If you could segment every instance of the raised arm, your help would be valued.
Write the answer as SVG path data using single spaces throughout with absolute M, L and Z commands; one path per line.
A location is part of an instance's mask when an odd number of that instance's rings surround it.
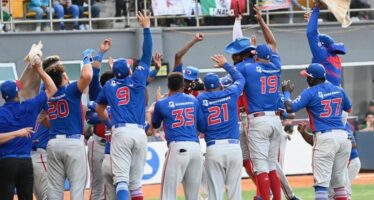
M 82 92 L 88 87 L 91 81 L 93 76 L 92 61 L 93 61 L 92 54 L 94 50 L 92 49 L 88 49 L 83 52 L 83 62 L 84 66 L 83 66 L 81 74 L 77 84 L 78 89 Z
M 204 39 L 204 35 L 202 33 L 198 33 L 192 38 L 193 39 L 188 42 L 175 54 L 175 58 L 173 72 L 182 72 L 181 66 L 183 57 L 190 49 L 193 46 L 197 43 L 203 40 Z
M 109 50 L 112 43 L 112 39 L 111 38 L 107 38 L 109 39 L 106 39 L 101 43 L 99 52 L 93 57 L 93 64 L 92 62 L 93 70 L 93 75 L 92 80 L 89 85 L 89 97 L 91 101 L 95 101 L 97 97 L 101 90 L 100 82 L 99 81 L 100 71 L 102 63 L 102 59 L 103 59 L 105 53 Z
M 41 79 L 44 83 L 45 87 L 45 91 L 48 99 L 49 99 L 57 92 L 57 88 L 50 76 L 43 70 L 42 65 L 42 61 L 40 57 L 38 56 L 34 59 L 33 66 L 33 67 L 40 77 Z
M 237 70 L 231 65 L 229 64 L 223 55 L 214 55 L 212 58 L 212 60 L 216 62 L 216 67 L 221 67 L 225 69 L 230 75 L 232 78 L 234 82 L 234 83 L 231 88 L 234 87 L 236 88 L 238 95 L 240 95 L 241 94 L 244 87 L 245 81 L 245 80 L 241 73 Z
M 309 17 L 309 13 L 305 13 L 305 18 L 308 22 L 307 31 L 307 37 L 311 52 L 312 52 L 314 62 L 318 62 L 325 59 L 326 55 L 327 52 L 325 48 L 320 46 L 319 34 L 318 29 L 318 21 L 319 13 L 320 11 L 318 6 L 315 6 L 313 10 L 311 15 Z
M 147 15 L 146 11 L 141 12 L 139 11 L 137 15 L 138 21 L 141 27 L 143 27 L 144 31 L 143 29 L 144 38 L 142 50 L 142 56 L 140 60 L 140 65 L 147 65 L 145 66 L 141 66 L 144 67 L 148 67 L 147 71 L 148 70 L 149 70 L 152 58 L 152 50 L 153 48 L 152 37 L 150 29 L 150 20 L 148 16 Z
M 263 19 L 262 16 L 260 8 L 257 6 L 255 6 L 254 9 L 256 13 L 256 18 L 259 24 L 261 29 L 262 29 L 264 36 L 264 38 L 267 44 L 271 47 L 273 52 L 278 53 L 277 44 L 274 36 L 272 32 L 268 26 Z
M 153 62 L 155 66 L 155 68 L 151 71 L 150 72 L 147 80 L 147 84 L 148 84 L 153 81 L 156 77 L 161 67 L 162 63 L 161 58 L 161 54 L 157 52 L 156 52 L 154 56 L 153 57 Z
M 235 18 L 235 20 L 233 28 L 233 41 L 235 41 L 235 39 L 243 37 L 243 35 L 241 27 L 241 20 L 242 18 L 239 14 L 239 16 Z

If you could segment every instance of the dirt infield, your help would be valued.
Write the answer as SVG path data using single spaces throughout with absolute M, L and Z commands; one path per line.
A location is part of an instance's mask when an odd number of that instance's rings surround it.
M 310 187 L 313 185 L 313 177 L 310 175 L 305 175 L 301 176 L 288 176 L 288 180 L 290 184 L 293 188 L 297 188 Z M 144 185 L 143 187 L 143 191 L 145 195 L 146 198 L 158 198 L 160 195 L 160 184 L 155 184 L 153 185 Z M 360 173 L 353 183 L 356 185 L 361 185 L 374 184 L 374 173 Z M 254 190 L 254 184 L 249 180 L 251 179 L 243 179 L 242 182 L 243 191 Z M 64 200 L 70 200 L 69 196 L 69 192 L 65 192 L 65 196 Z M 86 192 L 85 199 L 88 200 L 90 191 L 88 189 Z M 183 191 L 182 187 L 180 187 L 178 193 L 179 195 L 183 195 Z

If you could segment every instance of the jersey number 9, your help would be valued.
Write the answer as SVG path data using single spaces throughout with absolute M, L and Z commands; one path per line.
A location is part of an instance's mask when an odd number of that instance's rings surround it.
M 48 102 L 48 109 L 49 119 L 52 120 L 59 118 L 64 118 L 68 116 L 69 114 L 69 109 L 67 101 L 65 99 L 61 99 L 56 102 Z
M 128 87 L 124 86 L 125 87 L 118 88 L 116 94 L 117 99 L 119 100 L 118 105 L 120 106 L 128 104 L 130 100 L 130 91 Z
M 193 111 L 194 113 L 194 108 L 187 108 L 183 109 L 177 109 L 172 111 L 172 115 L 176 117 L 175 118 L 174 120 L 177 122 L 172 123 L 172 128 L 176 128 L 184 126 L 190 126 L 194 125 L 194 118 Z

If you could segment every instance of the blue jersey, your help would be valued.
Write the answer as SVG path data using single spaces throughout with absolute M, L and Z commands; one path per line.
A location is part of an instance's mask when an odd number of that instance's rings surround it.
M 228 87 L 223 90 L 219 91 L 205 92 L 199 95 L 197 98 L 199 102 L 204 119 L 204 123 L 201 124 L 207 125 L 201 129 L 204 133 L 206 142 L 213 140 L 228 139 L 239 139 L 238 113 L 238 109 L 237 102 L 243 90 L 245 81 L 242 75 L 230 65 L 226 63 L 224 66 L 225 70 L 229 72 L 234 81 L 234 83 Z
M 76 134 L 83 134 L 83 123 L 84 117 L 82 113 L 82 107 L 81 100 L 82 94 L 77 85 L 77 81 L 59 88 L 56 94 L 49 100 L 47 105 L 45 109 L 47 111 L 50 123 L 50 136 L 53 136 L 61 134 L 71 135 Z
M 110 105 L 112 114 L 112 120 L 113 124 L 126 123 L 132 123 L 142 125 L 144 125 L 145 119 L 146 95 L 146 84 L 149 72 L 152 56 L 152 37 L 149 28 L 145 28 L 144 33 L 143 54 L 138 66 L 134 70 L 133 74 L 123 79 L 113 79 L 107 82 L 104 86 L 102 90 L 96 100 L 98 104 L 106 105 Z
M 41 148 L 46 149 L 49 139 L 49 129 L 45 127 L 42 123 L 38 123 L 37 121 L 35 128 L 35 132 L 32 136 L 32 148 L 34 149 Z
M 97 98 L 99 93 L 100 93 L 102 88 L 99 81 L 100 69 L 93 67 L 92 66 L 93 70 L 93 76 L 91 81 L 89 85 L 89 97 L 90 101 L 96 101 Z
M 161 126 L 161 122 L 163 122 L 165 137 L 168 143 L 174 141 L 198 141 L 198 123 L 203 122 L 201 111 L 198 102 L 192 95 L 188 95 L 183 93 L 176 93 L 168 97 L 160 100 L 156 103 L 153 116 L 152 117 L 152 124 L 154 128 L 158 128 Z M 200 129 L 200 123 L 199 125 L 199 131 Z
M 249 107 L 249 113 L 261 112 L 262 111 L 278 111 L 279 104 L 280 98 L 278 90 L 280 86 L 281 74 L 281 69 L 279 57 L 277 54 L 273 54 L 271 61 L 267 64 L 261 63 L 242 63 L 245 65 L 239 69 L 244 77 L 246 82 L 244 90 L 246 94 L 247 100 Z
M 352 160 L 358 157 L 359 157 L 358 152 L 356 145 L 357 145 L 356 142 L 355 138 L 353 134 L 349 123 L 347 122 L 345 126 L 345 128 L 348 134 L 348 138 L 350 138 L 352 145 L 351 153 L 350 156 L 349 160 Z
M 341 58 L 337 55 L 329 52 L 321 43 L 319 39 L 318 26 L 318 22 L 319 10 L 318 8 L 314 8 L 308 23 L 307 32 L 307 36 L 310 48 L 313 56 L 312 63 L 319 63 L 323 65 L 325 69 L 326 73 L 326 80 L 337 86 L 341 86 L 341 75 L 342 71 Z
M 0 134 L 15 131 L 27 127 L 35 127 L 37 117 L 40 112 L 47 101 L 47 96 L 45 92 L 41 92 L 40 94 L 33 98 L 22 102 L 7 102 L 2 106 L 0 108 Z M 19 155 L 30 155 L 31 150 L 32 146 L 32 139 L 25 137 L 17 137 L 9 141 L 0 145 L 0 156 L 8 155 L 12 154 Z
M 311 128 L 313 132 L 324 131 L 335 129 L 345 129 L 345 126 L 342 121 L 342 110 L 349 112 L 352 106 L 351 102 L 342 88 L 334 85 L 328 82 L 325 82 L 306 89 L 291 103 L 293 113 L 305 107 L 307 110 L 309 116 Z

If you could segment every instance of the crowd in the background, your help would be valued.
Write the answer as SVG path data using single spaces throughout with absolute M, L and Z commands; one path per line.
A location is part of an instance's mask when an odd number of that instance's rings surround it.
M 89 11 L 88 0 L 52 0 L 52 5 L 49 5 L 50 0 L 27 0 L 24 13 L 33 13 L 33 15 L 27 16 L 25 18 L 35 19 L 39 20 L 44 19 L 49 19 L 51 16 L 55 19 L 73 19 L 68 22 L 59 21 L 59 25 L 53 27 L 54 30 L 64 30 L 68 29 L 79 30 L 89 30 L 93 28 L 88 26 L 88 21 L 79 21 L 78 19 L 89 18 Z M 135 9 L 142 9 L 146 8 L 152 12 L 152 1 L 147 1 L 145 5 L 144 0 L 137 0 L 137 6 L 135 1 L 125 0 L 91 0 L 90 14 L 91 18 L 106 17 L 116 17 L 120 18 L 114 21 L 117 23 L 125 23 L 125 27 L 131 26 L 131 24 L 127 24 L 127 20 L 121 20 L 129 16 L 134 16 Z M 195 9 L 193 9 L 190 14 L 190 17 L 182 18 L 170 18 L 158 19 L 158 26 L 174 27 L 185 26 L 196 26 Z M 232 17 L 228 17 L 200 16 L 200 25 L 230 25 L 232 22 Z M 285 15 L 271 15 L 269 19 L 272 23 L 287 23 L 292 24 L 299 21 L 294 15 L 302 20 L 302 16 L 292 13 Z M 253 6 L 257 1 L 251 0 L 247 6 L 249 10 L 248 14 L 243 16 L 242 24 L 256 24 L 257 22 L 254 16 Z M 369 20 L 373 14 L 367 11 L 361 11 L 359 12 L 351 12 L 351 16 L 353 21 Z M 371 8 L 369 0 L 351 0 L 351 9 Z M 297 0 L 292 0 L 289 8 L 281 10 L 298 11 L 308 9 Z M 7 0 L 3 0 L 3 12 L 0 14 L 3 15 L 3 21 L 6 22 L 10 20 L 10 15 L 8 10 L 9 4 Z M 35 31 L 51 31 L 50 22 L 36 23 Z M 334 15 L 327 14 L 320 17 L 325 21 L 335 21 Z M 0 24 L 0 29 L 5 32 L 9 31 L 9 27 Z M 103 13 L 102 10 L 109 10 L 110 12 Z M 201 14 L 201 7 L 197 6 L 200 11 L 197 11 Z M 100 21 L 93 21 L 94 25 Z M 67 22 L 70 26 L 64 26 Z M 100 16 L 101 12 L 104 16 Z

